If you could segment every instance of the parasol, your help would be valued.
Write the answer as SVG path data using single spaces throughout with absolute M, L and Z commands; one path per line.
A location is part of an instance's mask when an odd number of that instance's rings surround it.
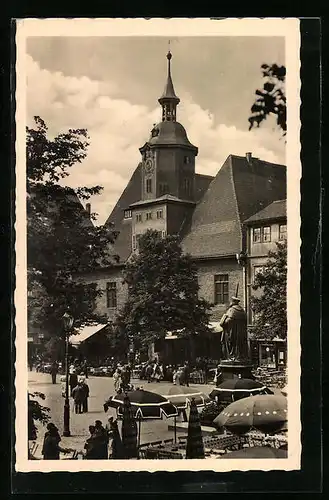
M 158 394 L 152 392 L 139 389 L 134 391 L 128 391 L 126 394 L 128 396 L 132 409 L 133 414 L 135 418 L 148 419 L 162 419 L 164 415 L 167 418 L 177 416 L 177 408 L 166 398 Z M 117 395 L 109 398 L 104 405 L 105 410 L 109 407 L 116 408 L 118 416 L 121 417 L 125 394 L 118 394 Z
M 223 399 L 232 401 L 236 401 L 243 398 L 253 395 L 260 394 L 273 394 L 273 392 L 261 383 L 257 381 L 251 379 L 245 378 L 239 379 L 230 379 L 223 382 L 217 387 L 212 390 L 209 395 L 211 399 L 218 398 L 219 401 Z
M 236 459 L 242 458 L 249 459 L 256 458 L 260 459 L 273 458 L 287 458 L 287 450 L 279 449 L 268 446 L 259 446 L 255 447 L 249 447 L 234 451 L 226 454 L 221 457 L 221 459 L 227 459 L 225 458 Z
M 183 386 L 174 386 L 169 389 L 168 394 L 164 397 L 167 397 L 170 402 L 175 405 L 176 408 L 181 409 L 187 409 L 188 406 L 193 398 L 197 407 L 202 407 L 210 401 L 210 397 L 195 388 L 191 387 Z
M 216 417 L 213 423 L 218 428 L 225 428 L 237 434 L 246 433 L 253 428 L 268 433 L 272 433 L 287 427 L 287 398 L 282 395 L 257 395 L 250 397 L 241 399 L 230 404 Z

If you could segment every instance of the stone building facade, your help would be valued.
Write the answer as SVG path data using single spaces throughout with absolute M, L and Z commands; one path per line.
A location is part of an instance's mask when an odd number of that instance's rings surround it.
M 123 306 L 127 296 L 127 290 L 122 281 L 122 271 L 128 258 L 138 247 L 138 237 L 148 229 L 158 230 L 162 236 L 169 234 L 178 235 L 184 252 L 190 254 L 197 264 L 200 295 L 213 304 L 212 321 L 219 321 L 233 296 L 237 293 L 247 308 L 247 275 L 246 256 L 250 248 L 248 229 L 244 222 L 276 200 L 286 198 L 286 167 L 256 159 L 249 152 L 243 157 L 230 155 L 219 169 L 216 177 L 195 173 L 198 148 L 190 142 L 185 129 L 177 120 L 177 107 L 180 101 L 175 93 L 171 73 L 171 55 L 169 51 L 167 79 L 164 92 L 159 100 L 162 111 L 162 121 L 152 128 L 149 139 L 140 149 L 141 160 L 105 224 L 114 227 L 118 235 L 112 249 L 118 262 L 114 268 L 89 275 L 86 280 L 96 282 L 104 293 L 97 305 L 99 311 L 108 315 L 109 321 L 113 321 L 118 310 Z

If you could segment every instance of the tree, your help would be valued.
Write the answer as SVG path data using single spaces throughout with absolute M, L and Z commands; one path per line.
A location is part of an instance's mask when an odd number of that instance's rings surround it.
M 97 215 L 88 216 L 79 199 L 87 200 L 91 196 L 101 192 L 101 186 L 71 188 L 61 185 L 60 181 L 69 175 L 69 169 L 77 163 L 81 163 L 86 156 L 89 144 L 87 131 L 83 129 L 70 130 L 57 136 L 52 140 L 47 137 L 47 126 L 40 117 L 35 117 L 35 128 L 27 128 L 27 256 L 28 278 L 28 303 L 29 319 L 32 324 L 54 336 L 61 338 L 63 334 L 62 316 L 68 310 L 74 319 L 74 326 L 78 328 L 84 325 L 105 321 L 105 317 L 94 312 L 95 301 L 101 293 L 94 284 L 86 284 L 74 278 L 83 273 L 110 265 L 114 261 L 109 251 L 109 244 L 115 239 L 111 228 L 97 227 L 91 222 Z
M 133 255 L 127 264 L 124 273 L 124 281 L 128 286 L 128 299 L 116 322 L 117 337 L 119 342 L 127 348 L 132 340 L 135 348 L 144 347 L 157 340 L 163 339 L 168 331 L 176 332 L 179 336 L 191 338 L 195 335 L 199 335 L 208 332 L 209 315 L 210 303 L 198 297 L 199 288 L 196 269 L 190 257 L 183 254 L 178 238 L 174 236 L 161 237 L 157 231 L 149 230 L 139 238 L 139 252 Z
M 259 127 L 262 122 L 270 115 L 275 115 L 277 124 L 282 131 L 285 137 L 287 129 L 286 116 L 286 107 L 285 84 L 286 68 L 275 64 L 271 65 L 264 64 L 261 66 L 264 82 L 262 90 L 257 89 L 255 93 L 257 97 L 251 108 L 252 115 L 250 116 L 248 120 L 250 124 L 249 129 L 250 130 L 255 126 Z
M 287 301 L 286 297 L 287 289 L 286 285 L 287 281 L 287 242 L 282 243 L 277 243 L 277 250 L 269 252 L 267 262 L 263 269 L 257 274 L 253 288 L 255 290 L 260 290 L 262 294 L 258 297 L 251 297 L 251 304 L 255 317 L 255 322 L 253 328 L 254 337 L 272 339 L 275 337 L 285 339 L 287 334 Z
M 36 422 L 40 422 L 44 425 L 49 422 L 50 418 L 49 411 L 50 413 L 50 408 L 43 406 L 34 398 L 38 398 L 44 400 L 46 396 L 40 392 L 34 392 L 32 393 L 28 393 L 28 440 L 35 440 L 37 437 L 37 431 Z

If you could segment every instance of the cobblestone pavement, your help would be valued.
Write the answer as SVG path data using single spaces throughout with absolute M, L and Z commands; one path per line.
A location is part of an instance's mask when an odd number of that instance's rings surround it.
M 114 387 L 113 378 L 109 377 L 89 377 L 87 380 L 90 390 L 89 405 L 89 409 L 88 413 L 82 414 L 76 414 L 72 412 L 73 407 L 72 400 L 70 402 L 70 423 L 71 437 L 62 437 L 61 446 L 81 450 L 88 435 L 88 426 L 94 423 L 97 419 L 102 421 L 105 426 L 107 419 L 111 416 L 115 416 L 115 410 L 110 408 L 107 413 L 104 412 L 103 405 L 104 401 L 110 396 L 115 394 Z M 51 374 L 29 372 L 28 383 L 30 392 L 38 391 L 44 393 L 47 398 L 43 401 L 39 401 L 44 405 L 50 408 L 51 421 L 57 426 L 61 435 L 63 431 L 63 417 L 64 399 L 61 394 L 61 384 L 58 376 L 56 385 L 51 383 Z M 144 421 L 141 425 L 141 444 L 149 442 L 173 437 L 173 432 L 168 430 L 168 425 L 171 424 L 173 419 L 164 419 L 162 420 Z M 146 381 L 134 380 L 131 382 L 136 386 L 143 386 L 145 390 L 148 390 L 159 394 L 166 395 L 172 384 L 168 382 L 162 382 L 158 383 L 154 382 L 148 383 Z M 40 456 L 45 429 L 42 425 L 38 425 L 38 433 L 36 457 Z M 200 385 L 194 384 L 193 387 L 208 394 L 213 389 L 214 385 Z

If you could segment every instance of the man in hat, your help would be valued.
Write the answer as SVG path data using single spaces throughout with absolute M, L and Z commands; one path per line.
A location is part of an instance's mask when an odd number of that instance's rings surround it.
M 247 320 L 246 313 L 240 303 L 240 299 L 233 295 L 231 304 L 222 318 L 219 325 L 223 328 L 222 340 L 223 344 L 224 357 L 227 359 L 242 360 L 248 358 Z

